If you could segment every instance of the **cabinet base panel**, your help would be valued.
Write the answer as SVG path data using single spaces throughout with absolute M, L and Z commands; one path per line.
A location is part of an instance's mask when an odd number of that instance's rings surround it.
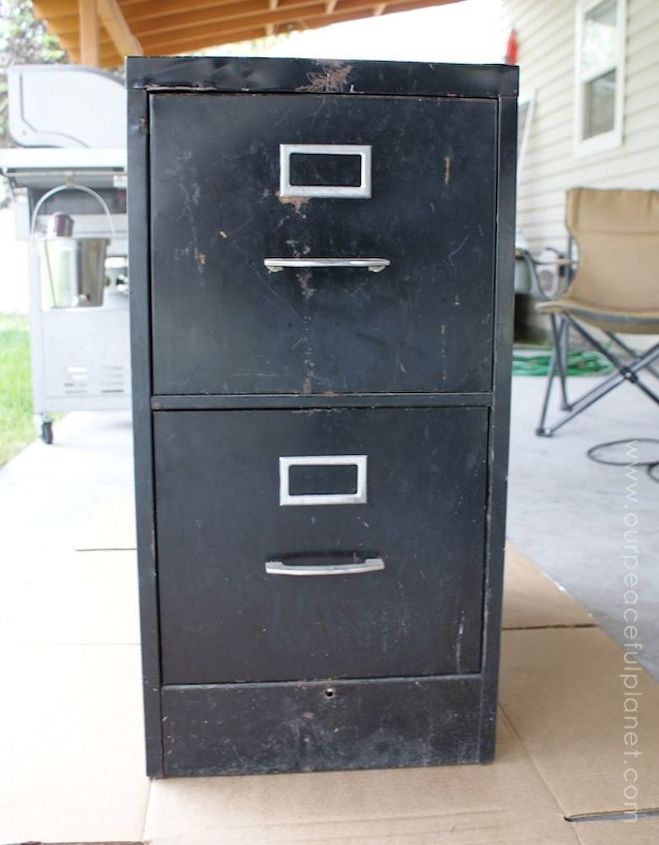
M 162 693 L 164 776 L 249 774 L 430 766 L 444 764 L 488 762 L 491 737 L 480 736 L 481 677 L 477 676 L 435 677 L 339 681 L 290 682 L 164 687 Z

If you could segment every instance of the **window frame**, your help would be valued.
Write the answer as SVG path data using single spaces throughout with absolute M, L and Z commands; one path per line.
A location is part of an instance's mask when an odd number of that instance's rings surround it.
M 621 146 L 623 142 L 626 48 L 627 8 L 627 0 L 616 0 L 616 57 L 612 63 L 604 65 L 586 76 L 582 68 L 582 40 L 586 15 L 606 0 L 577 0 L 576 8 L 575 41 L 574 106 L 573 147 L 574 155 L 579 157 L 594 154 Z M 611 71 L 616 70 L 616 79 L 613 129 L 588 138 L 583 138 L 583 131 L 585 108 L 584 84 Z

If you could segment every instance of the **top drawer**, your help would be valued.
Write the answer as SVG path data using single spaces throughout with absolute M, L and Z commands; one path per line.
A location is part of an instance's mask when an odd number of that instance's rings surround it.
M 496 102 L 491 100 L 323 95 L 162 94 L 151 95 L 151 212 L 153 379 L 155 394 L 228 393 L 479 392 L 491 389 L 493 316 Z M 264 264 L 266 258 L 383 258 L 391 263 L 377 274 L 364 267 L 290 268 L 271 273 Z M 290 164 L 288 196 L 280 196 L 282 156 Z M 360 145 L 363 155 L 341 153 L 335 145 Z M 301 145 L 313 149 L 288 155 L 281 145 Z M 311 196 L 297 196 L 300 184 L 315 186 Z

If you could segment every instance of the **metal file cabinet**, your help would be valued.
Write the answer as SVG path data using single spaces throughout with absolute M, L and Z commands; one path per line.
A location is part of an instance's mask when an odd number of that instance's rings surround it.
M 488 761 L 493 756 L 503 554 L 512 302 L 516 68 L 505 67 L 202 57 L 181 59 L 129 59 L 129 203 L 136 482 L 148 774 L 155 776 L 300 771 Z

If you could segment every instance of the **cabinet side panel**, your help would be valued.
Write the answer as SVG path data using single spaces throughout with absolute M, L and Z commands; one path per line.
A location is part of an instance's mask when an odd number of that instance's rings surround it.
M 161 724 L 159 639 L 152 457 L 152 427 L 150 409 L 151 379 L 150 343 L 149 264 L 148 132 L 149 128 L 147 92 L 128 90 L 128 195 L 131 349 L 132 353 L 133 411 L 136 513 L 140 600 L 147 774 L 157 777 L 163 775 Z
M 488 504 L 486 520 L 486 563 L 484 597 L 481 721 L 481 761 L 486 762 L 494 756 L 504 556 L 510 410 L 511 372 L 514 304 L 513 281 L 515 229 L 515 191 L 517 102 L 515 98 L 500 98 L 499 103 L 497 164 L 498 168 L 496 256 L 495 267 L 495 341 L 494 345 L 493 402 L 490 418 Z

